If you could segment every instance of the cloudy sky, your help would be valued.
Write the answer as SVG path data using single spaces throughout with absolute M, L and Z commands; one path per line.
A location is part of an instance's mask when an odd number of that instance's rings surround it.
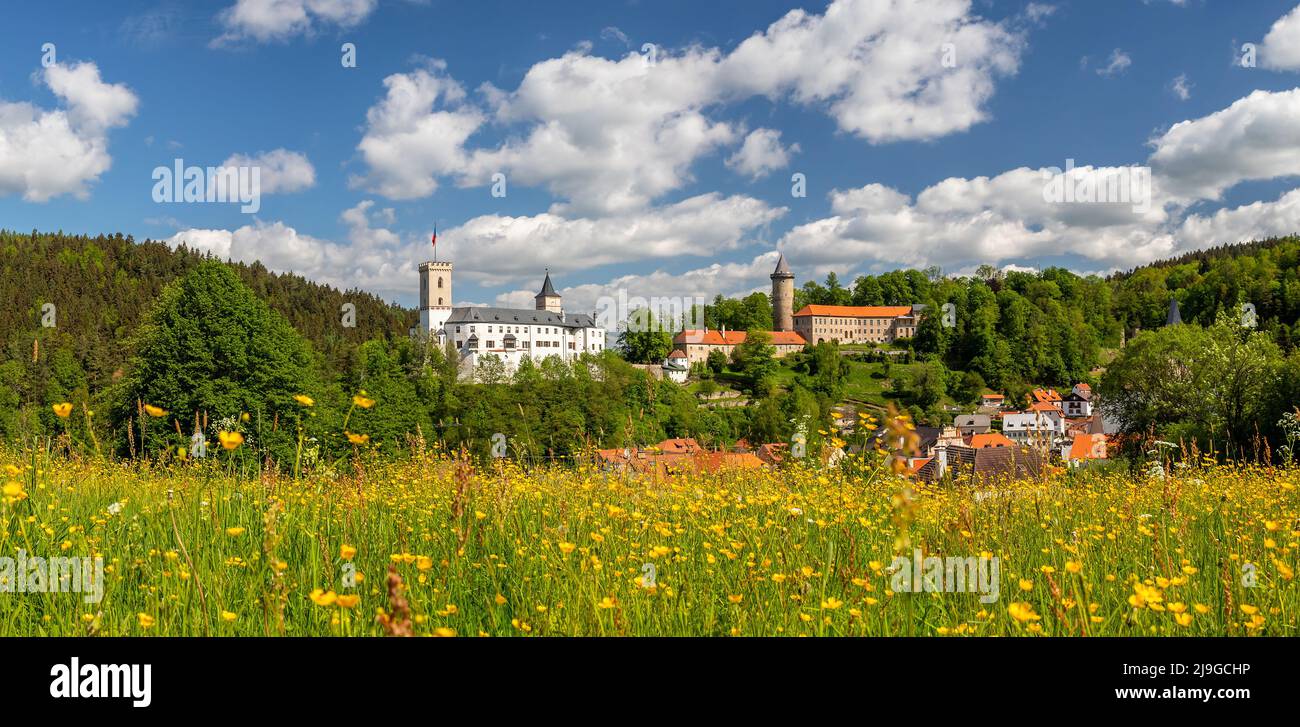
M 0 228 L 124 234 L 188 245 L 412 305 L 435 223 L 440 257 L 456 262 L 456 303 L 529 305 L 548 267 L 570 310 L 590 310 L 601 294 L 714 296 L 765 288 L 779 249 L 802 280 L 934 265 L 956 275 L 984 264 L 1107 272 L 1198 248 L 1300 230 L 1300 10 L 1293 0 L 916 0 L 841 0 L 797 3 L 768 0 L 569 0 L 563 3 L 484 0 L 224 0 L 211 2 L 50 0 L 7 9 L 0 30 Z M 154 170 L 184 166 L 256 166 L 261 176 L 261 204 L 157 202 Z M 1151 171 L 1150 204 L 1085 204 L 1051 199 L 1044 189 L 1067 160 L 1094 176 Z

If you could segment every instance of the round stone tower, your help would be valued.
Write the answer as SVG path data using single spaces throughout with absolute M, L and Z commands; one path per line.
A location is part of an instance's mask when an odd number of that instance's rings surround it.
M 794 276 L 783 255 L 781 255 L 774 271 L 771 275 L 772 285 L 771 302 L 773 310 L 773 325 L 775 331 L 793 331 L 793 323 Z

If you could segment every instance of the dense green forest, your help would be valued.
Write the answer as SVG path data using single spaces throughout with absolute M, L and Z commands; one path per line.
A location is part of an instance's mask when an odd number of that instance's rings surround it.
M 1106 363 L 1104 356 L 1142 331 L 1164 326 L 1171 298 L 1178 301 L 1183 321 L 1210 327 L 1223 312 L 1240 318 L 1243 304 L 1253 304 L 1257 328 L 1270 336 L 1285 353 L 1300 344 L 1300 239 L 1295 236 L 1210 249 L 1103 278 L 1078 275 L 1062 268 L 1048 268 L 1038 273 L 998 271 L 986 265 L 969 277 L 941 277 L 936 269 L 896 271 L 858 278 L 847 288 L 832 274 L 823 285 L 809 280 L 797 291 L 795 304 L 878 305 L 928 304 L 931 314 L 923 319 L 914 341 L 905 342 L 919 354 L 935 354 L 949 369 L 976 372 L 991 386 L 1018 394 L 1032 384 L 1066 386 L 1079 381 L 1095 381 L 1095 370 Z M 944 326 L 943 304 L 952 304 L 954 326 Z
M 724 386 L 743 390 L 755 403 L 747 407 L 703 406 L 692 390 L 648 377 L 612 351 L 568 365 L 546 360 L 507 376 L 486 367 L 472 383 L 457 378 L 454 354 L 407 336 L 415 314 L 360 291 L 344 292 L 254 265 L 222 263 L 193 251 L 125 237 L 0 232 L 0 437 L 20 438 L 65 431 L 74 447 L 100 447 L 120 455 L 176 452 L 194 430 L 239 429 L 258 450 L 282 460 L 303 441 L 308 459 L 338 455 L 356 445 L 345 430 L 370 447 L 397 452 L 416 438 L 486 452 L 495 433 L 504 433 L 514 454 L 567 458 L 586 448 L 648 444 L 670 436 L 693 436 L 719 447 L 744 436 L 754 441 L 783 441 L 798 427 L 811 437 L 844 394 L 851 366 L 832 345 L 816 346 L 778 363 L 760 332 L 771 328 L 771 307 L 764 293 L 713 301 L 703 313 L 708 326 L 753 331 L 750 343 L 701 367 L 699 394 Z M 877 305 L 923 303 L 930 307 L 914 339 L 895 343 L 907 356 L 892 378 L 886 358 L 879 363 L 893 397 L 923 420 L 948 418 L 943 401 L 970 402 L 988 385 L 1018 399 L 1031 385 L 1100 384 L 1146 431 L 1235 440 L 1240 448 L 1251 435 L 1281 436 L 1272 418 L 1293 408 L 1300 371 L 1300 239 L 1291 237 L 1209 250 L 1102 278 L 1051 268 L 1035 273 L 980 269 L 975 275 L 947 278 L 934 269 L 861 276 L 846 288 L 834 275 L 796 290 L 796 309 L 806 304 Z M 1160 380 L 1194 371 L 1197 381 L 1160 389 L 1161 401 L 1132 386 L 1172 357 L 1189 359 Z M 625 336 L 628 359 L 662 360 L 669 335 Z M 1215 331 L 1220 344 L 1245 302 L 1254 305 L 1255 329 L 1233 333 L 1240 345 L 1209 345 L 1193 331 Z M 1179 302 L 1188 333 L 1173 334 L 1163 326 L 1171 297 Z M 58 418 L 50 405 L 67 401 L 77 406 L 77 416 Z M 355 305 L 355 326 L 343 325 L 344 303 Z M 1105 366 L 1128 374 L 1102 381 Z M 1203 396 L 1186 395 L 1194 383 Z

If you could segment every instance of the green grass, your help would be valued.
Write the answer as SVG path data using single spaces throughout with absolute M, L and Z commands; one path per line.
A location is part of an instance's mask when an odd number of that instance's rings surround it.
M 670 479 L 637 479 L 586 469 L 547 467 L 526 473 L 508 462 L 473 470 L 434 456 L 403 462 L 357 461 L 336 477 L 239 476 L 240 450 L 203 466 L 142 467 L 0 452 L 0 464 L 15 467 L 0 513 L 0 556 L 100 553 L 107 563 L 103 601 L 88 604 L 74 593 L 0 593 L 0 635 L 383 635 L 380 616 L 397 612 L 392 589 L 408 604 L 411 629 L 418 635 L 1166 635 L 1296 635 L 1300 596 L 1296 581 L 1300 470 L 1188 468 L 1166 482 L 1110 473 L 1001 484 L 982 500 L 968 487 L 931 488 L 896 479 L 874 458 L 843 469 L 755 470 Z M 895 555 L 914 550 L 957 556 L 996 555 L 1001 562 L 996 602 L 981 602 L 977 593 L 902 593 L 887 569 Z M 1258 571 L 1251 586 L 1241 580 L 1247 561 Z M 349 568 L 364 577 L 349 586 Z M 653 568 L 653 588 L 641 578 Z

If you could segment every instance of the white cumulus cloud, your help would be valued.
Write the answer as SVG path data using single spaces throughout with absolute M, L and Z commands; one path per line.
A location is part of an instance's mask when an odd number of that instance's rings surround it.
M 353 27 L 364 21 L 377 6 L 378 0 L 238 0 L 235 4 L 221 11 L 216 18 L 226 31 L 211 43 L 215 48 L 251 39 L 258 42 L 281 41 L 297 35 L 311 34 L 323 26 Z
M 1204 117 L 1175 124 L 1164 134 L 1152 141 L 1154 150 L 1149 160 L 1165 192 L 1172 196 L 1188 199 L 1219 199 L 1222 192 L 1240 182 L 1300 175 L 1300 88 L 1287 91 L 1273 92 L 1258 90 L 1223 109 Z
M 1300 5 L 1276 21 L 1265 36 L 1258 50 L 1260 63 L 1266 68 L 1285 71 L 1293 71 L 1300 70 Z
M 760 96 L 828 113 L 842 130 L 873 143 L 933 139 L 964 130 L 985 120 L 997 78 L 1016 73 L 1024 42 L 1018 30 L 974 16 L 970 0 L 903 0 L 884 4 L 873 0 L 834 0 L 821 15 L 794 10 L 727 53 L 715 47 L 655 48 L 653 60 L 635 51 L 615 60 L 591 56 L 587 45 L 532 66 L 514 91 L 481 86 L 481 103 L 470 103 L 441 66 L 388 77 L 385 97 L 370 111 L 359 151 L 369 170 L 355 181 L 386 197 L 406 199 L 430 195 L 444 177 L 466 186 L 488 185 L 494 173 L 505 174 L 510 183 L 544 187 L 561 199 L 550 211 L 568 215 L 624 214 L 647 208 L 661 197 L 690 183 L 694 161 L 740 142 L 742 132 L 715 116 L 723 107 Z M 476 148 L 466 145 L 472 134 L 488 120 L 508 131 L 500 144 Z M 738 164 L 757 153 L 742 149 L 731 156 Z
M 254 155 L 238 154 L 232 155 L 222 165 L 226 167 L 255 167 L 259 168 L 260 190 L 263 194 L 290 193 L 310 188 L 315 185 L 315 168 L 304 154 L 280 148 L 269 152 L 260 152 Z
M 64 194 L 85 198 L 90 185 L 111 167 L 107 134 L 110 129 L 125 125 L 136 112 L 139 103 L 136 96 L 125 84 L 109 84 L 102 81 L 98 67 L 92 61 L 47 67 L 39 77 L 64 104 L 62 108 L 47 110 L 25 102 L 7 102 L 0 98 L 0 195 L 19 194 L 27 201 L 42 202 Z
M 755 130 L 747 135 L 740 149 L 726 160 L 726 165 L 741 174 L 755 180 L 766 176 L 772 172 L 787 166 L 792 155 L 799 152 L 801 147 L 796 143 L 784 148 L 781 143 L 781 132 L 777 130 L 763 128 Z

